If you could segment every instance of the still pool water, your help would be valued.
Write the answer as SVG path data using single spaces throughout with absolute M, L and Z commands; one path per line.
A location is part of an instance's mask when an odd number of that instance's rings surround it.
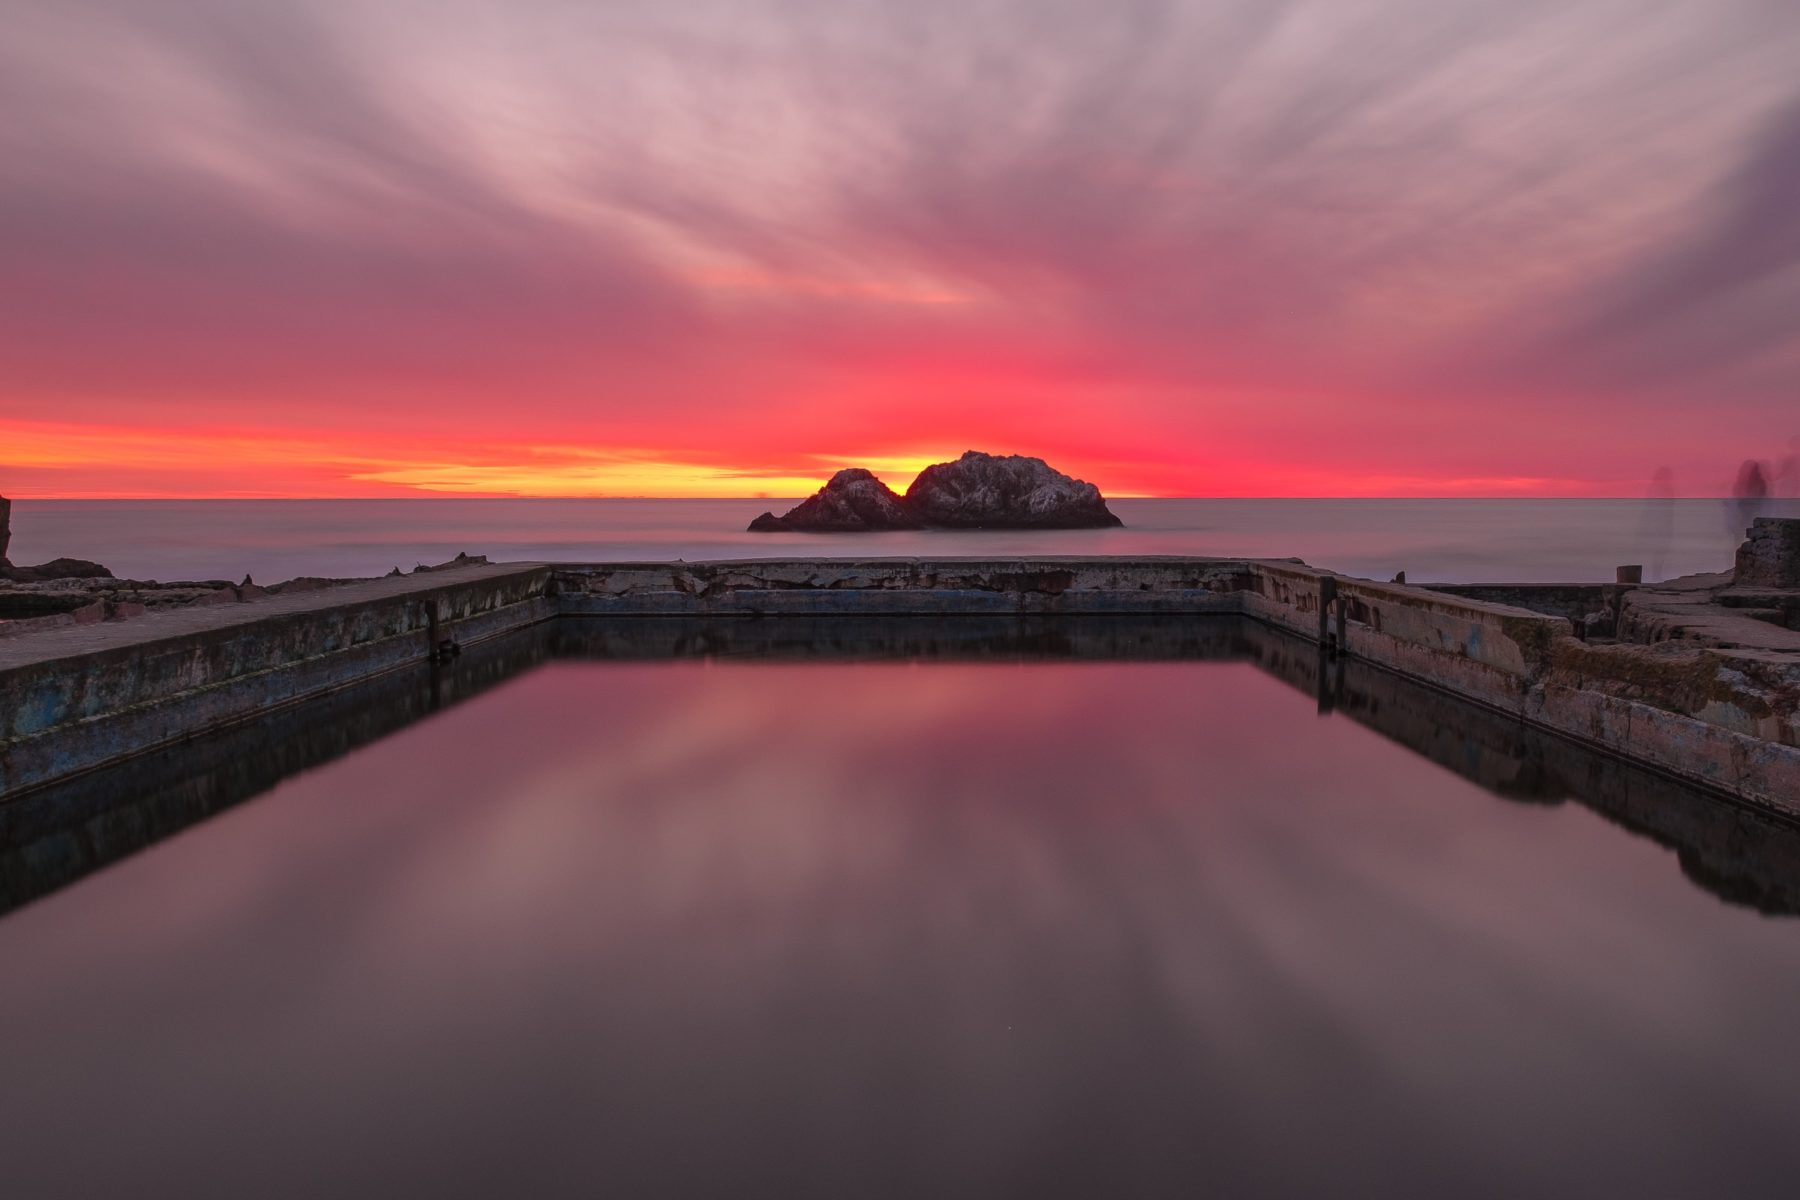
M 1682 1196 L 1790 1195 L 1800 1172 L 1800 924 L 1695 884 L 1709 870 L 1557 790 L 1478 761 L 1488 741 L 1447 712 L 1416 741 L 1471 760 L 1462 775 L 1373 731 L 1370 720 L 1409 727 L 1392 696 L 1355 720 L 1245 661 L 743 661 L 718 656 L 686 661 L 550 661 L 270 790 L 0 919 L 0 1165 L 8 1196 Z

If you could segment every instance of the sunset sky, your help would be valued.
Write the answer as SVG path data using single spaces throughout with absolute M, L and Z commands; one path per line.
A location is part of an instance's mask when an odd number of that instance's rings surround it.
M 869 465 L 902 488 L 919 465 L 972 449 L 1037 454 L 1117 495 L 1635 495 L 1666 465 L 1683 494 L 1720 494 L 1742 458 L 1779 456 L 1800 428 L 1800 2 L 1754 0 L 0 0 L 0 494 L 51 496 L 802 495 L 844 464 Z

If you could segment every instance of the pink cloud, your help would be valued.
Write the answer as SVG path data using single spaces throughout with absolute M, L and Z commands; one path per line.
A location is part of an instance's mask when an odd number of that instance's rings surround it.
M 319 0 L 73 0 L 54 7 L 0 3 L 10 34 L 0 53 L 1 423 L 56 422 L 90 449 L 51 466 L 0 443 L 0 490 L 87 491 L 109 472 L 144 489 L 181 486 L 160 468 L 121 476 L 121 430 L 221 447 L 240 433 L 317 448 L 281 485 L 306 494 L 352 494 L 362 449 L 408 470 L 471 465 L 468 445 L 662 454 L 672 463 L 778 475 L 835 454 L 899 457 L 976 447 L 1053 454 L 1121 492 L 1632 492 L 1656 465 L 1673 464 L 1686 490 L 1712 491 L 1739 458 L 1786 437 L 1800 380 L 1798 205 L 1800 19 L 1761 0 L 1668 0 L 1624 24 L 1606 0 L 1441 5 L 1430 0 L 958 3 L 702 0 L 681 6 Z M 205 491 L 232 483 L 229 466 L 205 467 Z

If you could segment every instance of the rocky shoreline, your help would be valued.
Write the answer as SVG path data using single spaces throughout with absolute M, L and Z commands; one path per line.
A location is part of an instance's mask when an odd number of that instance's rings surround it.
M 0 638 L 65 626 L 124 620 L 161 610 L 246 603 L 259 598 L 319 591 L 370 582 L 360 578 L 301 577 L 260 586 L 247 577 L 238 583 L 220 580 L 172 581 L 116 579 L 109 574 L 22 579 L 0 578 Z M 412 572 L 390 571 L 389 578 L 428 573 L 464 566 L 487 565 L 487 557 L 462 554 L 438 565 L 418 565 Z
M 248 576 L 236 583 L 225 580 L 184 580 L 170 581 L 119 579 L 102 564 L 64 557 L 33 566 L 13 565 L 4 555 L 10 539 L 10 501 L 0 496 L 0 638 L 70 626 L 124 620 L 161 610 L 246 603 L 263 597 L 319 591 L 368 581 L 360 579 L 301 577 L 266 585 L 258 585 Z M 418 565 L 411 574 L 427 573 L 456 567 L 487 564 L 486 556 L 461 555 L 437 565 Z M 396 566 L 388 577 L 407 575 Z
M 33 566 L 15 565 L 9 561 L 11 500 L 0 495 L 0 638 L 68 626 L 129 619 L 156 610 L 244 603 L 268 596 L 309 592 L 367 582 L 363 579 L 302 577 L 260 586 L 248 576 L 236 583 L 224 580 L 191 580 L 169 581 L 119 579 L 103 564 L 74 558 L 59 558 Z M 441 564 L 416 566 L 411 575 L 464 566 L 486 565 L 487 557 L 464 554 Z M 407 575 L 397 565 L 387 577 Z

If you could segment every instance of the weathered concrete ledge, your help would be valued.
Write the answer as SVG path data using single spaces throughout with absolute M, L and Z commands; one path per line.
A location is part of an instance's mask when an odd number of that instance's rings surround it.
M 553 567 L 561 612 L 572 615 L 784 615 L 834 613 L 873 615 L 1191 613 L 1240 611 L 1239 593 L 1254 586 L 1254 564 L 1239 560 L 1174 557 L 1106 558 L 1048 557 L 963 558 L 781 559 L 679 563 L 562 564 Z
M 1533 584 L 1456 584 L 1420 583 L 1420 587 L 1428 590 L 1567 618 L 1572 622 L 1580 622 L 1595 612 L 1616 607 L 1619 598 L 1632 585 L 1616 584 L 1561 583 Z
M 34 786 L 423 660 L 445 639 L 467 643 L 557 616 L 1037 616 L 1219 614 L 1246 616 L 1524 721 L 1758 804 L 1800 816 L 1800 655 L 1676 640 L 1653 646 L 1587 643 L 1563 616 L 1420 587 L 1352 579 L 1289 560 L 1264 561 L 1191 558 L 1000 557 L 924 559 L 792 559 L 693 563 L 501 564 L 379 580 L 318 592 L 141 616 L 129 622 L 61 629 L 0 642 L 0 793 Z
M 0 914 L 262 793 L 296 772 L 327 762 L 550 661 L 672 661 L 684 658 L 886 661 L 1244 661 L 1317 700 L 1319 709 L 1346 716 L 1509 801 L 1541 805 L 1576 802 L 1674 851 L 1683 874 L 1715 896 L 1771 914 L 1800 915 L 1800 822 L 1727 800 L 1355 659 L 1322 656 L 1315 645 L 1242 617 L 1064 616 L 861 617 L 829 614 L 746 620 L 739 617 L 611 617 L 552 621 L 485 640 L 445 663 L 416 662 L 361 685 L 290 705 L 196 742 L 164 748 L 30 792 L 0 806 Z
M 0 795 L 56 779 L 238 722 L 427 658 L 442 639 L 469 643 L 554 616 L 545 568 L 507 564 L 377 580 L 316 592 L 264 598 L 244 603 L 153 612 L 128 621 L 64 627 L 0 641 Z

